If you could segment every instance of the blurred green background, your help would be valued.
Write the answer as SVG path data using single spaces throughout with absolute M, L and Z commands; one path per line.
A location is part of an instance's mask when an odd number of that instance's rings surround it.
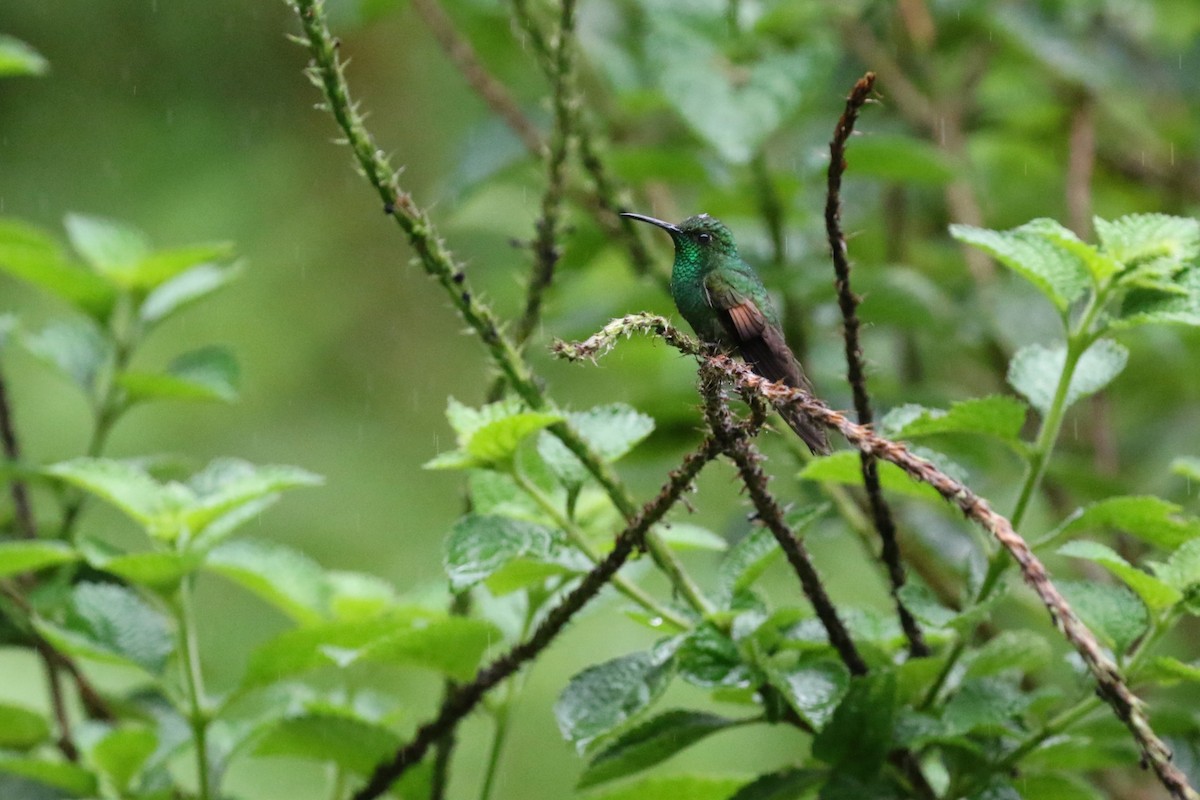
M 453 442 L 443 416 L 447 396 L 478 404 L 490 380 L 480 349 L 410 257 L 401 234 L 353 169 L 303 72 L 306 53 L 284 37 L 296 27 L 290 11 L 277 0 L 38 2 L 5 3 L 0 29 L 35 46 L 52 64 L 48 76 L 0 81 L 0 213 L 58 229 L 69 210 L 124 220 L 145 230 L 157 246 L 230 239 L 248 265 L 240 282 L 157 331 L 142 355 L 146 366 L 160 365 L 181 349 L 216 341 L 233 347 L 242 361 L 242 398 L 236 406 L 159 406 L 134 412 L 116 431 L 108 454 L 118 457 L 167 452 L 202 463 L 219 454 L 303 466 L 327 477 L 324 488 L 292 494 L 262 519 L 260 534 L 300 547 L 327 567 L 369 571 L 415 592 L 441 593 L 440 542 L 463 505 L 459 479 L 420 466 Z M 1095 107 L 1099 159 L 1093 184 L 1095 212 L 1108 217 L 1141 210 L 1196 215 L 1200 93 L 1200 13 L 1192 2 L 994 4 L 1019 14 L 1017 23 L 972 5 L 933 1 L 925 11 L 940 35 L 930 44 L 894 4 L 741 3 L 742 13 L 770 19 L 777 46 L 819 53 L 801 100 L 789 107 L 761 152 L 786 218 L 785 265 L 774 265 L 753 166 L 731 159 L 646 85 L 639 17 L 639 2 L 583 2 L 584 90 L 612 145 L 612 164 L 637 189 L 637 210 L 672 217 L 708 210 L 732 223 L 746 251 L 790 302 L 792 330 L 806 333 L 808 364 L 824 397 L 844 407 L 840 338 L 819 219 L 825 146 L 846 90 L 867 66 L 879 70 L 884 106 L 869 109 L 862 128 L 919 143 L 916 171 L 904 172 L 904 149 L 884 150 L 864 177 L 851 165 L 845 220 L 860 273 L 874 390 L 881 410 L 907 401 L 940 404 L 1002 388 L 1004 353 L 1052 332 L 1031 293 L 1005 275 L 978 291 L 959 251 L 946 237 L 948 183 L 957 175 L 973 190 L 985 225 L 1004 228 L 1041 215 L 1063 218 L 1071 115 L 1082 96 Z M 499 312 L 511 316 L 518 308 L 529 254 L 509 241 L 531 237 L 543 174 L 468 88 L 407 3 L 338 1 L 329 3 L 354 90 L 382 147 L 406 168 L 403 180 Z M 543 351 L 550 336 L 584 336 L 615 314 L 671 310 L 660 286 L 633 277 L 622 251 L 607 246 L 589 217 L 573 208 L 561 279 L 531 350 L 556 399 L 577 406 L 624 400 L 660 418 L 660 432 L 624 469 L 640 498 L 655 492 L 666 468 L 696 437 L 691 363 L 647 342 L 626 344 L 597 369 L 551 363 Z M 1127 488 L 1187 500 L 1192 489 L 1166 471 L 1172 455 L 1200 452 L 1200 384 L 1194 377 L 1200 342 L 1194 332 L 1156 329 L 1129 337 L 1133 355 L 1105 410 Z M 646 645 L 650 635 L 620 618 L 612 602 L 585 615 L 530 673 L 501 771 L 497 798 L 566 796 L 581 763 L 556 733 L 550 706 L 570 674 L 590 662 Z M 26 357 L 15 355 L 7 363 L 26 454 L 43 463 L 78 454 L 87 436 L 86 411 L 73 389 Z M 218 690 L 237 679 L 248 649 L 282 625 L 251 598 L 215 581 L 203 585 L 205 666 Z M 446 6 L 531 118 L 545 123 L 544 84 L 498 4 L 466 1 Z M 750 728 L 696 748 L 680 759 L 716 771 L 785 763 L 800 737 Z M 833 527 L 816 532 L 812 545 L 839 601 L 884 603 L 875 574 L 861 569 L 862 549 Z M 289 762 L 261 760 L 236 767 L 228 791 L 249 797 L 322 797 L 319 774 Z M 884 56 L 911 70 L 919 85 L 959 114 L 968 145 L 962 152 L 905 119 L 904 98 Z M 1068 424 L 1057 483 L 1074 503 L 1104 495 L 1108 485 L 1092 478 L 1092 413 L 1081 409 Z M 720 467 L 702 480 L 698 520 L 732 537 L 747 525 L 728 472 Z M 1009 507 L 1019 467 L 997 449 L 962 453 L 975 487 Z M 0 311 L 17 311 L 30 325 L 61 311 L 32 290 L 0 277 Z M 465 727 L 455 789 L 473 794 L 486 728 L 477 718 Z M 3 652 L 4 694 L 37 697 L 41 680 L 33 661 Z M 424 717 L 437 682 L 417 672 L 396 677 L 413 703 L 412 722 Z M 949 516 L 914 511 L 930 541 L 963 531 Z M 854 23 L 876 30 L 882 58 L 869 59 L 851 41 Z M 982 72 L 955 106 L 954 83 L 974 68 Z M 777 447 L 782 491 L 800 493 Z M 669 262 L 667 242 L 646 237 L 662 266 Z M 98 512 L 91 526 L 123 524 Z

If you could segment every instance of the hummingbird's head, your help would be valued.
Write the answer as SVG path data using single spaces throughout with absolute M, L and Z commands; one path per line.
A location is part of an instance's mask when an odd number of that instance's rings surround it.
M 677 260 L 703 266 L 714 266 L 720 259 L 728 257 L 736 258 L 738 254 L 736 244 L 730 231 L 722 222 L 704 213 L 690 217 L 677 225 L 644 215 L 622 212 L 622 216 L 648 223 L 666 230 L 671 236 L 675 246 Z

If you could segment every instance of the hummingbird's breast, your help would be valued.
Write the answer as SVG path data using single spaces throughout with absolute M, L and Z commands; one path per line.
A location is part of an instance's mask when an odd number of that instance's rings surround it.
M 713 308 L 704 285 L 704 272 L 697 265 L 677 262 L 672 271 L 670 287 L 672 296 L 679 312 L 703 341 L 708 342 L 725 343 L 726 333 Z

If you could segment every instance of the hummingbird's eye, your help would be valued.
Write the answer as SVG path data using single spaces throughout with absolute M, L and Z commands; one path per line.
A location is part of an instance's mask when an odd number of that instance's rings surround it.
M 706 232 L 702 232 L 698 234 L 697 239 L 700 243 L 706 245 L 710 243 L 712 239 L 712 235 Z

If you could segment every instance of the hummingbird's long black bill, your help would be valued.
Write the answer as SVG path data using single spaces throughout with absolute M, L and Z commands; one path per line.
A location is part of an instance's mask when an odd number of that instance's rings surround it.
M 673 233 L 682 233 L 681 229 L 676 225 L 656 218 L 640 214 L 628 212 L 620 212 L 620 216 L 648 223 Z

